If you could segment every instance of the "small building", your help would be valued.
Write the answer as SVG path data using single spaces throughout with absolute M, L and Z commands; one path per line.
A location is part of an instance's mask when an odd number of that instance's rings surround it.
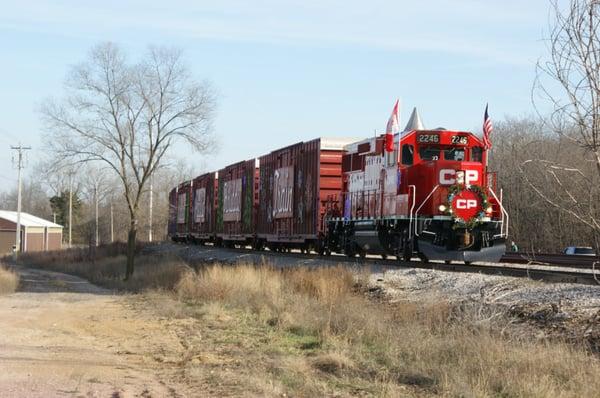
M 21 212 L 21 243 L 20 252 L 28 252 L 58 250 L 62 248 L 62 238 L 63 228 L 62 226 L 27 213 Z M 16 242 L 17 218 L 17 212 L 0 210 L 0 255 L 11 253 Z

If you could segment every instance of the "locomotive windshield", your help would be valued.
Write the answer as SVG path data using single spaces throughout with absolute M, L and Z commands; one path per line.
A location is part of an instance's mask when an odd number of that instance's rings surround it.
M 449 148 L 444 150 L 444 158 L 445 160 L 458 161 L 464 161 L 465 159 L 465 152 L 464 148 Z
M 440 149 L 438 147 L 426 146 L 421 146 L 419 149 L 419 155 L 422 161 L 423 160 L 439 160 L 440 153 Z
M 483 148 L 479 147 L 473 147 L 471 150 L 471 161 L 478 162 L 482 162 Z

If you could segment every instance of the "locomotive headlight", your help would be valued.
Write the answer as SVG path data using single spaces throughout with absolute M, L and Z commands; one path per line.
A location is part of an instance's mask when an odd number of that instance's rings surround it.
M 488 206 L 485 211 L 486 211 L 487 214 L 491 214 L 493 210 L 492 206 Z
M 440 212 L 445 212 L 447 209 L 447 207 L 443 204 L 441 204 L 438 208 Z
M 459 184 L 464 184 L 465 180 L 465 172 L 463 171 L 457 171 L 456 174 L 456 182 Z

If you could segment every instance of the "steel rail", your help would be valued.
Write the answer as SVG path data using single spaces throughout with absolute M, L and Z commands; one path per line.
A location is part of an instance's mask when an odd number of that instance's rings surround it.
M 502 263 L 525 264 L 534 264 L 556 266 L 567 268 L 580 269 L 594 269 L 594 263 L 599 261 L 599 258 L 595 256 L 571 255 L 544 253 L 509 252 L 506 252 L 500 260 Z

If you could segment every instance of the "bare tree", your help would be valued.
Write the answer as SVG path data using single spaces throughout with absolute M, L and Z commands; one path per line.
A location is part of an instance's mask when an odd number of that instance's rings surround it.
M 150 177 L 160 165 L 164 157 L 178 140 L 184 140 L 193 148 L 201 152 L 207 150 L 211 141 L 210 130 L 215 100 L 215 96 L 207 83 L 199 83 L 194 80 L 185 66 L 180 51 L 163 48 L 151 48 L 140 63 L 130 64 L 121 50 L 113 43 L 105 43 L 92 48 L 87 61 L 73 68 L 66 81 L 66 96 L 61 102 L 47 101 L 42 108 L 42 114 L 49 133 L 47 137 L 48 146 L 60 158 L 66 158 L 73 162 L 101 161 L 105 163 L 120 179 L 129 214 L 127 266 L 125 279 L 129 279 L 133 273 L 140 201 Z
M 522 162 L 521 169 L 529 186 L 549 205 L 561 211 L 589 228 L 598 247 L 600 235 L 600 214 L 598 205 L 600 172 L 600 2 L 596 0 L 571 0 L 563 10 L 557 0 L 552 0 L 554 18 L 549 35 L 549 58 L 543 62 L 538 62 L 534 91 L 551 104 L 552 112 L 547 121 L 548 128 L 560 137 L 561 144 L 571 148 L 568 152 L 575 155 L 560 161 L 552 157 L 535 157 Z

